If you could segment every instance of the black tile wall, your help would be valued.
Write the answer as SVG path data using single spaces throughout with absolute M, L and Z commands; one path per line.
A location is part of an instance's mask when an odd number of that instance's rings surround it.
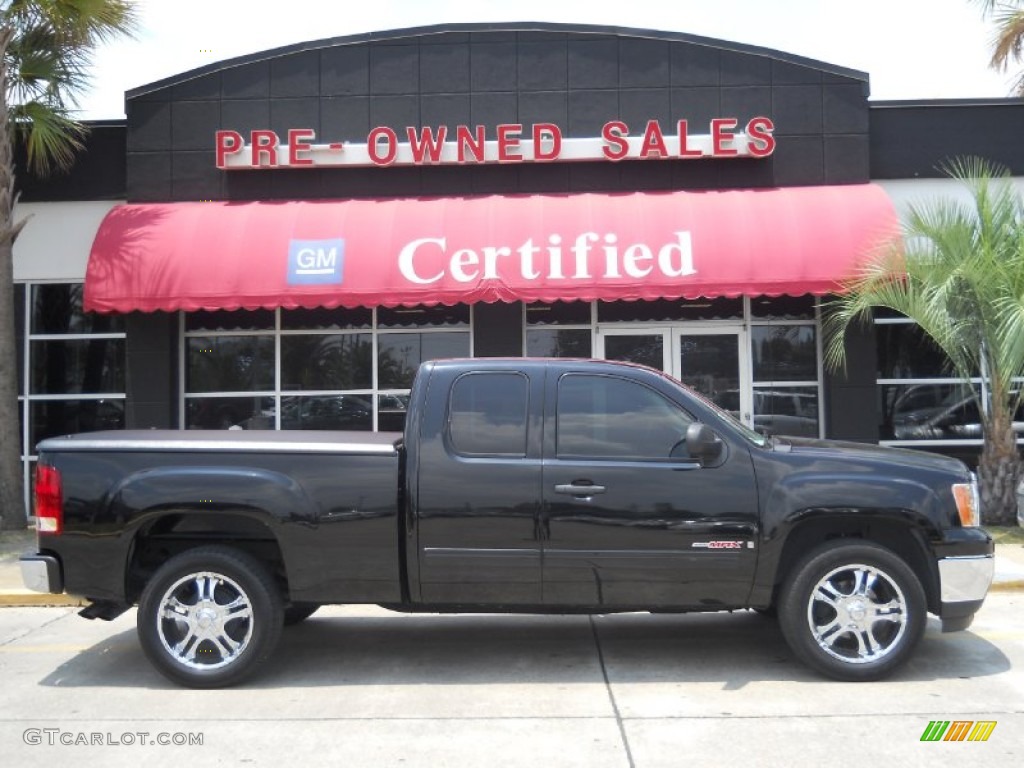
M 342 96 L 365 95 L 369 94 L 370 70 L 370 49 L 366 46 L 351 45 L 325 49 L 320 52 L 321 60 L 321 96 Z
M 129 152 L 126 179 L 128 199 L 133 202 L 149 202 L 173 200 L 171 192 L 171 151 L 164 152 Z M 179 199 L 197 199 L 191 196 Z
M 318 140 L 327 143 L 341 140 L 357 143 L 364 143 L 371 127 L 370 114 L 370 98 L 365 96 L 348 96 L 350 97 L 321 98 L 321 131 L 318 135 Z
M 414 45 L 383 45 L 375 44 L 370 47 L 369 81 L 371 94 L 377 95 L 392 94 L 416 94 L 419 88 L 419 47 Z
M 238 131 L 245 137 L 247 142 L 249 133 L 254 130 L 267 128 L 270 124 L 270 99 L 247 99 L 245 100 L 225 100 L 220 103 L 221 111 L 221 128 Z
M 467 93 L 470 89 L 470 59 L 468 47 L 464 45 L 440 44 L 423 46 L 420 53 L 420 92 L 425 93 Z
M 665 41 L 625 38 L 619 42 L 619 88 L 664 88 L 670 85 L 670 62 L 669 43 Z
M 128 198 L 134 200 L 217 198 L 237 199 L 500 192 L 744 187 L 859 182 L 869 177 L 867 82 L 762 52 L 736 50 L 725 44 L 604 32 L 540 31 L 429 32 L 366 42 L 349 40 L 321 49 L 299 50 L 231 66 L 132 97 L 128 103 Z M 511 168 L 329 169 L 266 173 L 225 173 L 212 167 L 214 131 L 225 127 L 247 134 L 254 129 L 273 129 L 285 144 L 288 128 L 314 128 L 317 144 L 341 140 L 362 144 L 373 125 L 390 126 L 404 139 L 405 127 L 483 125 L 492 140 L 500 123 L 520 123 L 527 139 L 533 122 L 557 123 L 566 137 L 597 136 L 609 120 L 624 120 L 633 135 L 641 135 L 648 120 L 658 120 L 666 134 L 676 134 L 676 120 L 687 119 L 691 134 L 708 134 L 713 117 L 736 117 L 742 126 L 753 116 L 772 117 L 779 140 L 776 154 L 768 159 L 520 165 Z
M 568 55 L 567 40 L 546 40 L 542 42 L 524 42 L 519 45 L 517 51 L 518 87 L 520 91 L 541 90 L 545 91 L 564 90 L 568 89 Z
M 600 89 L 619 88 L 619 67 L 618 42 L 613 39 L 604 39 L 600 40 L 570 40 L 568 44 L 568 77 L 570 89 Z
M 770 114 L 776 125 L 778 133 L 782 135 L 821 134 L 823 126 L 823 96 L 821 87 L 814 85 L 785 85 L 772 88 L 772 105 L 769 111 L 764 114 Z
M 170 102 L 154 101 L 145 101 L 139 102 L 129 101 L 127 105 L 127 119 L 128 123 L 127 146 L 129 152 L 144 152 L 158 150 L 169 150 L 171 146 L 171 116 L 172 110 Z
M 229 68 L 224 70 L 221 77 L 221 94 L 223 99 L 249 99 L 270 98 L 270 61 L 262 61 Z
M 318 51 L 309 51 L 272 59 L 270 63 L 270 97 L 275 98 L 293 98 L 307 96 L 318 97 L 320 93 L 320 57 Z
M 171 148 L 175 151 L 202 150 L 211 148 L 215 132 L 222 126 L 221 101 L 176 101 L 171 103 Z
M 470 69 L 471 91 L 476 92 L 499 91 L 515 91 L 517 87 L 517 45 L 512 42 L 496 42 L 484 44 L 475 44 L 470 46 Z

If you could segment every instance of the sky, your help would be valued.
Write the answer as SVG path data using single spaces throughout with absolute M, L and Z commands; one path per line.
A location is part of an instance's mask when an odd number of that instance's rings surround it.
M 446 23 L 535 21 L 618 26 L 686 33 L 768 48 L 870 73 L 871 100 L 1003 97 L 1009 95 L 1012 73 L 997 73 L 988 67 L 993 27 L 971 0 L 647 0 L 643 2 L 615 2 L 611 0 L 476 0 L 468 2 L 449 0 L 303 0 L 273 4 L 263 0 L 137 0 L 141 27 L 135 39 L 118 41 L 99 50 L 94 61 L 94 87 L 79 99 L 79 119 L 114 119 L 124 117 L 124 91 L 226 59 L 302 42 L 368 32 Z

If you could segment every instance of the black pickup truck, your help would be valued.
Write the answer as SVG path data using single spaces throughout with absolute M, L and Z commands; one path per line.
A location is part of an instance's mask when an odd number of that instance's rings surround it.
M 40 443 L 35 492 L 39 550 L 21 558 L 26 585 L 36 590 L 85 597 L 84 617 L 110 619 L 137 604 L 138 633 L 145 653 L 164 675 L 187 686 L 214 687 L 238 682 L 271 655 L 285 625 L 303 620 L 322 604 L 379 604 L 398 611 L 601 613 L 628 611 L 675 612 L 753 609 L 776 614 L 795 656 L 826 675 L 845 680 L 878 680 L 906 660 L 924 632 L 927 612 L 936 613 L 947 631 L 966 628 L 983 601 L 993 574 L 993 542 L 979 526 L 976 480 L 959 461 L 920 452 L 760 435 L 665 374 L 638 366 L 600 361 L 469 359 L 424 363 L 410 395 L 405 433 L 124 431 L 53 438 Z

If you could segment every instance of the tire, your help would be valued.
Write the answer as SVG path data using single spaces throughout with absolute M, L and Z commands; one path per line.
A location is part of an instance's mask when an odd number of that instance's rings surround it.
M 290 626 L 298 624 L 302 622 L 313 614 L 321 605 L 317 603 L 293 602 L 284 608 L 284 618 L 283 622 L 284 626 Z
M 283 625 L 283 603 L 279 590 L 263 565 L 248 554 L 227 547 L 211 546 L 190 550 L 171 559 L 158 569 L 144 589 L 138 608 L 137 628 L 143 651 L 159 672 L 174 682 L 193 688 L 216 688 L 235 684 L 254 672 L 272 653 L 279 641 Z
M 920 581 L 910 567 L 892 551 L 871 543 L 847 541 L 829 542 L 814 550 L 797 565 L 784 584 L 779 601 L 779 622 L 786 640 L 796 656 L 807 665 L 829 677 L 845 681 L 869 681 L 884 678 L 906 661 L 923 635 L 926 622 L 926 599 Z

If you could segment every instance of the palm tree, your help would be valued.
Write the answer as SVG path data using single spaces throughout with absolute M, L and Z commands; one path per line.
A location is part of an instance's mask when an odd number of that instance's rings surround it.
M 1019 0 L 972 0 L 982 7 L 983 14 L 992 18 L 996 24 L 996 32 L 992 42 L 993 52 L 989 67 L 1002 72 L 1006 71 L 1011 63 L 1018 64 L 1024 63 L 1024 8 Z M 1024 97 L 1024 72 L 1014 79 L 1013 92 Z
M 1013 185 L 1008 170 L 975 157 L 952 162 L 946 172 L 966 186 L 971 195 L 970 204 L 953 199 L 939 199 L 911 208 L 903 227 L 902 237 L 880 248 L 879 257 L 845 285 L 845 291 L 828 306 L 825 319 L 826 361 L 834 367 L 844 364 L 844 337 L 847 326 L 856 321 L 870 322 L 874 308 L 889 308 L 910 318 L 945 353 L 958 377 L 965 381 L 981 375 L 986 383 L 982 391 L 967 385 L 982 416 L 983 447 L 978 468 L 984 520 L 991 524 L 1014 524 L 1016 511 L 1015 492 L 1024 470 L 1016 442 L 1013 420 L 1022 402 L 1024 367 L 1024 201 Z
M 17 142 L 24 146 L 29 168 L 37 174 L 69 167 L 81 145 L 86 129 L 72 118 L 75 95 L 89 82 L 87 73 L 93 51 L 103 42 L 134 30 L 136 16 L 130 0 L 0 0 L 0 125 L 5 133 L 0 139 L 0 362 L 0 528 L 23 528 L 26 524 L 22 485 L 15 357 L 13 291 L 13 245 L 26 220 L 14 222 L 15 178 L 13 147 Z

